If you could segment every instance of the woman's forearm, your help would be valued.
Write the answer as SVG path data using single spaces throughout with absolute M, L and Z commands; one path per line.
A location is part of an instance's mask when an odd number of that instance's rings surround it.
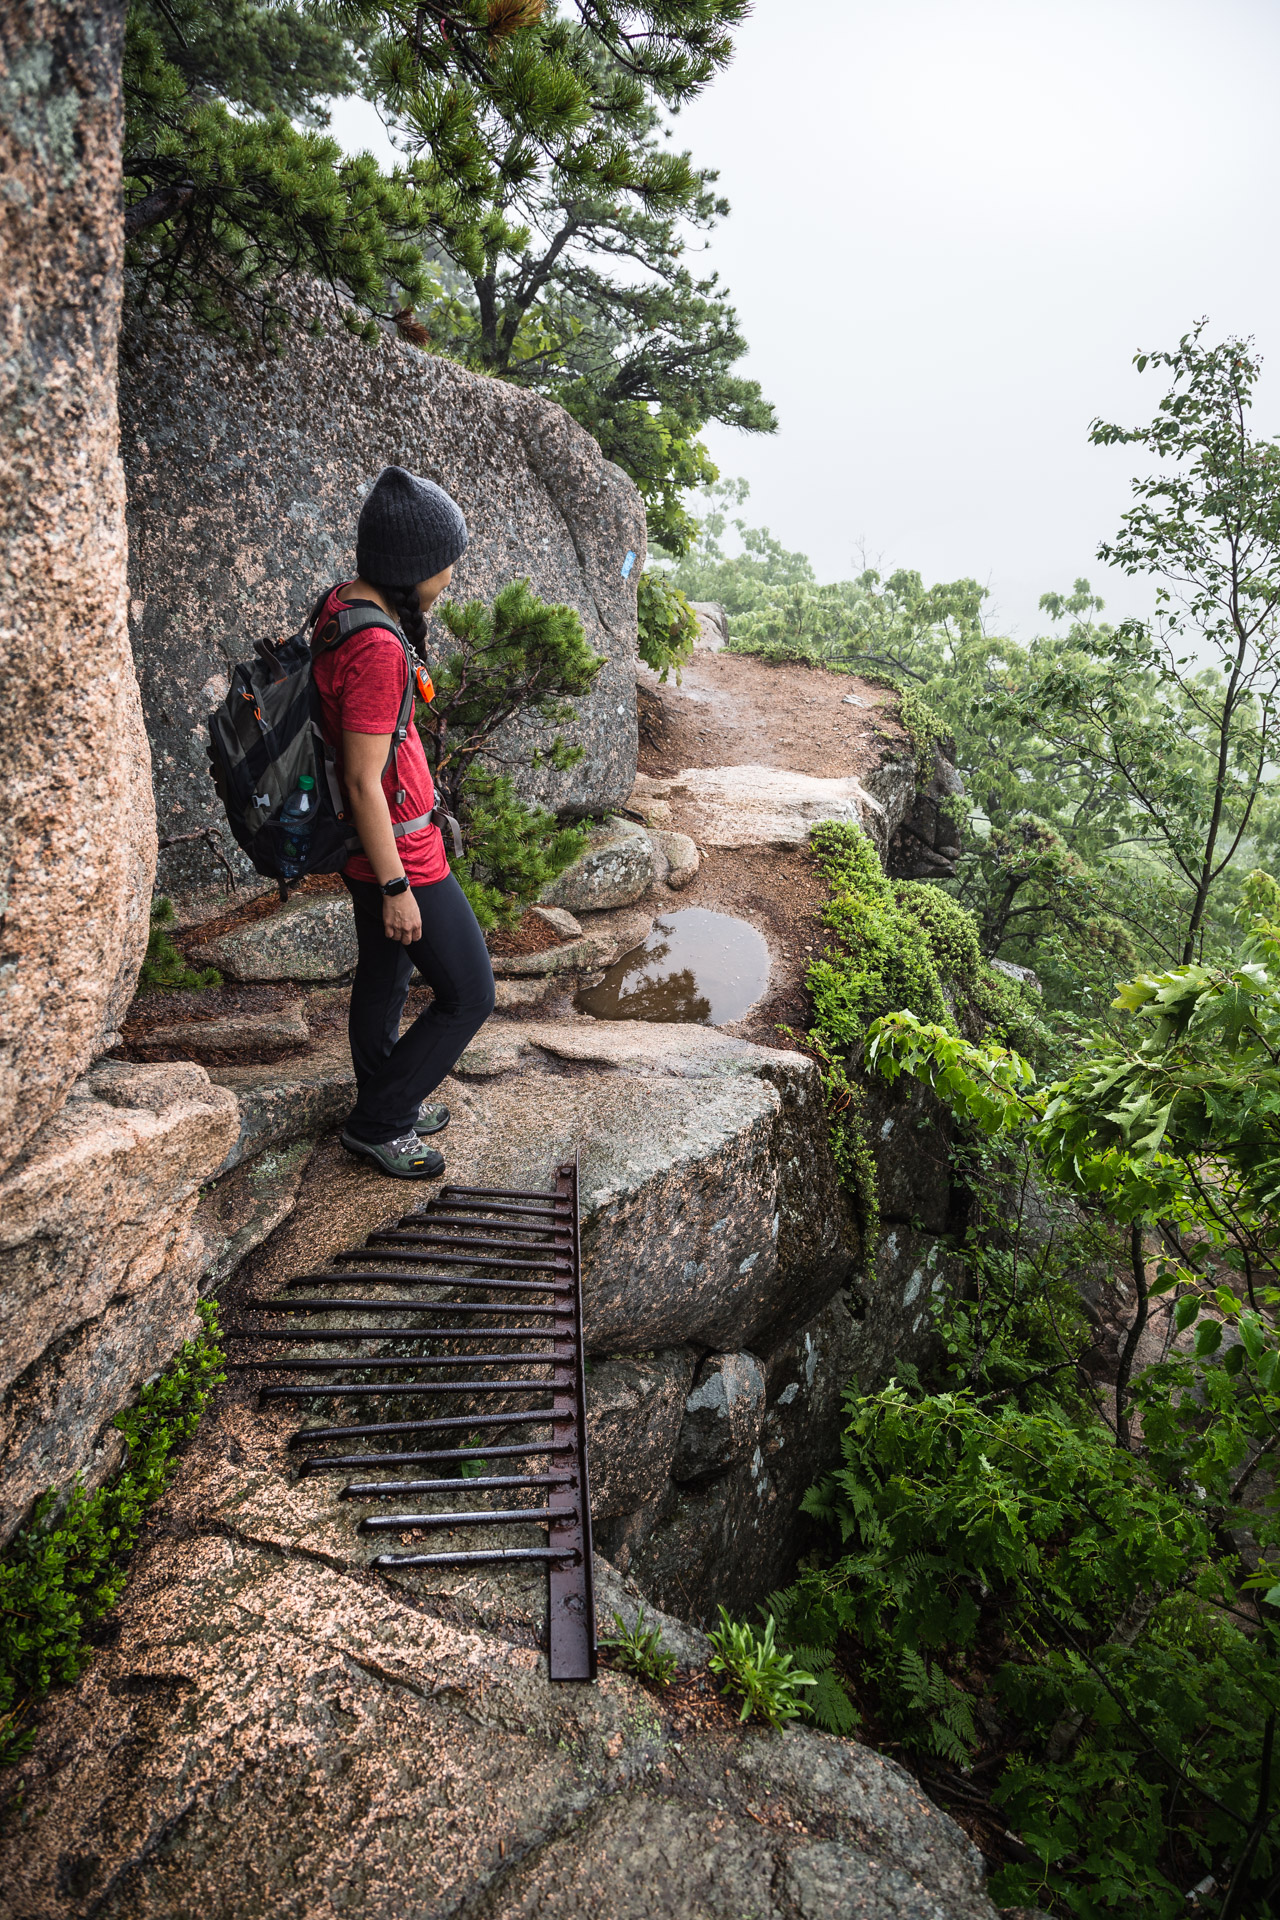
M 358 781 L 348 782 L 348 796 L 362 846 L 380 885 L 403 875 L 404 870 L 393 831 L 387 799 L 379 778 L 374 784 Z

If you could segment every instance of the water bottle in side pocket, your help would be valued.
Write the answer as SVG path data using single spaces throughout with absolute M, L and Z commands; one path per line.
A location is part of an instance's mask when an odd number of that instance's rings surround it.
M 278 820 L 284 836 L 281 865 L 285 879 L 299 878 L 306 870 L 306 860 L 316 815 L 315 782 L 311 776 L 301 775 L 295 790 L 281 809 Z

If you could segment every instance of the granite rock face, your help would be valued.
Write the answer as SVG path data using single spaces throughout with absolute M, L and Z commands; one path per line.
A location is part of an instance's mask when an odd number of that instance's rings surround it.
M 205 1063 L 233 1060 L 270 1061 L 302 1050 L 310 1041 L 310 1030 L 301 1003 L 266 1016 L 239 1013 L 209 1020 L 177 1021 L 168 1026 L 151 1028 L 141 1037 L 130 1041 L 130 1054 L 141 1060 L 189 1059 Z
M 691 609 L 697 617 L 700 635 L 698 644 L 714 651 L 722 650 L 728 638 L 728 622 L 725 608 L 720 603 L 690 602 Z
M 951 1151 L 954 1129 L 949 1110 L 929 1087 L 905 1074 L 891 1084 L 878 1075 L 867 1074 L 863 1080 L 865 1126 L 875 1166 L 881 1217 L 886 1222 L 911 1224 L 937 1234 L 947 1230 L 954 1203 Z
M 954 805 L 964 793 L 963 783 L 954 764 L 954 742 L 946 741 L 932 748 L 932 769 L 927 783 L 915 788 L 889 843 L 886 865 L 891 877 L 943 881 L 953 876 L 962 841 Z
M 744 1617 L 791 1578 L 808 1523 L 798 1507 L 807 1489 L 838 1460 L 843 1396 L 854 1373 L 862 1332 L 843 1293 L 837 1295 L 785 1342 L 754 1356 L 764 1380 L 764 1406 L 753 1446 L 745 1457 L 731 1458 L 722 1470 L 690 1484 L 672 1483 L 662 1505 L 641 1510 L 622 1523 L 606 1521 L 600 1530 L 601 1546 L 663 1608 L 704 1625 L 714 1623 L 718 1604 Z
M 587 1379 L 588 1436 L 593 1517 L 599 1519 L 629 1514 L 656 1502 L 664 1494 L 697 1356 L 691 1348 L 678 1347 L 658 1351 L 650 1358 L 623 1356 L 593 1364 Z
M 649 890 L 656 876 L 655 846 L 645 828 L 624 820 L 612 820 L 591 830 L 588 845 L 581 857 L 545 888 L 542 897 L 546 903 L 576 913 L 630 906 Z
M 301 981 L 319 984 L 343 980 L 354 972 L 358 957 L 351 899 L 345 894 L 297 895 L 274 913 L 235 927 L 224 935 L 191 947 L 193 962 L 200 967 L 214 966 L 235 980 L 247 982 Z
M 5 724 L 0 752 L 0 1169 L 36 1133 L 121 1019 L 145 948 L 156 837 L 149 796 L 149 758 L 126 627 L 124 489 L 117 443 L 116 362 L 121 293 L 120 64 L 123 7 L 114 0 L 88 8 L 63 0 L 33 0 L 0 8 L 0 171 L 5 181 L 0 253 L 6 347 L 0 363 L 0 676 Z
M 560 407 L 506 383 L 476 375 L 389 337 L 371 348 L 336 330 L 319 341 L 296 328 L 282 356 L 248 356 L 169 315 L 129 315 L 121 355 L 121 440 L 128 486 L 132 636 L 154 755 L 156 800 L 163 838 L 210 827 L 218 831 L 236 871 L 249 871 L 227 833 L 207 773 L 204 722 L 256 636 L 287 631 L 301 620 L 322 587 L 353 572 L 355 525 L 362 497 L 384 463 L 399 463 L 446 486 L 467 515 L 471 546 L 456 567 L 450 598 L 490 600 L 509 579 L 527 577 L 539 595 L 577 608 L 590 646 L 607 661 L 565 739 L 587 750 L 576 768 L 520 775 L 522 791 L 561 811 L 592 813 L 625 801 L 636 770 L 636 584 L 645 556 L 645 512 L 634 486 Z M 224 890 L 222 869 L 204 840 L 167 849 L 160 864 L 163 888 L 183 897 Z M 303 288 L 296 299 L 305 318 L 315 297 Z M 549 744 L 552 729 L 531 729 L 530 742 Z
M 107 1062 L 76 1084 L 61 1111 L 44 1125 L 0 1182 L 0 1535 L 7 1540 L 37 1494 L 83 1470 L 91 1485 L 117 1463 L 119 1444 L 108 1423 L 191 1332 L 204 1241 L 191 1227 L 199 1186 L 214 1173 L 236 1133 L 235 1099 L 194 1064 L 147 1066 Z
M 699 1369 L 696 1384 L 688 1396 L 671 1467 L 672 1478 L 681 1482 L 694 1481 L 720 1471 L 754 1450 L 766 1411 L 767 1387 L 763 1370 L 754 1355 L 747 1352 L 711 1354 Z
M 850 1373 L 857 1376 L 865 1390 L 872 1390 L 894 1376 L 902 1359 L 924 1368 L 938 1351 L 934 1330 L 939 1310 L 957 1299 L 964 1281 L 964 1260 L 947 1239 L 898 1223 L 885 1228 L 878 1243 L 873 1271 L 860 1280 L 861 1316 L 854 1329 Z

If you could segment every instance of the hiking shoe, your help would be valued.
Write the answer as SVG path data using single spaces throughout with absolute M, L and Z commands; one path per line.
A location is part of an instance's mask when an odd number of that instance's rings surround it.
M 419 1138 L 425 1137 L 442 1130 L 449 1124 L 450 1114 L 446 1105 L 423 1105 L 414 1124 L 414 1129 Z
M 390 1176 L 408 1179 L 437 1178 L 445 1169 L 444 1157 L 437 1151 L 422 1145 L 416 1133 L 411 1132 L 385 1143 L 370 1143 L 357 1138 L 344 1128 L 340 1135 L 341 1144 L 354 1155 L 368 1159 L 382 1172 Z

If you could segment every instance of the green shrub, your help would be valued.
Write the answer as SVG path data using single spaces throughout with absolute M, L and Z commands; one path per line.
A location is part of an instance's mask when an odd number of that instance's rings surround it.
M 806 1712 L 802 1689 L 817 1686 L 817 1676 L 795 1665 L 795 1655 L 776 1644 L 776 1624 L 771 1614 L 760 1631 L 743 1622 L 733 1622 L 723 1606 L 719 1607 L 720 1625 L 709 1634 L 713 1652 L 708 1664 L 711 1671 L 722 1677 L 721 1691 L 738 1695 L 742 1701 L 740 1720 L 745 1721 L 753 1714 L 773 1727 L 782 1727 Z
M 579 614 L 570 606 L 543 602 L 523 579 L 502 587 L 492 604 L 442 602 L 436 611 L 444 634 L 442 656 L 432 669 L 435 691 L 431 705 L 417 704 L 417 722 L 440 796 L 463 825 L 465 857 L 451 863 L 483 927 L 508 923 L 536 898 L 541 887 L 578 857 L 587 842 L 583 828 L 561 825 L 552 812 L 522 802 L 505 767 L 518 764 L 567 770 L 583 758 L 583 749 L 567 747 L 558 731 L 545 751 L 529 742 L 529 723 L 558 728 L 576 718 L 572 701 L 589 690 L 605 661 L 588 647 Z
M 1280 1158 L 1280 889 L 1260 873 L 1245 882 L 1241 952 L 1234 966 L 1182 965 L 1124 983 L 1114 1006 L 1127 1018 L 1085 1039 L 1066 1077 L 1043 1087 L 1022 1058 L 901 1011 L 882 1018 L 868 1038 L 867 1063 L 891 1077 L 909 1071 L 947 1101 L 989 1159 L 979 1170 L 966 1297 L 942 1319 L 945 1381 L 928 1392 L 914 1379 L 848 1398 L 842 1465 L 805 1498 L 823 1537 L 791 1588 L 771 1602 L 786 1642 L 830 1648 L 883 1729 L 924 1767 L 970 1763 L 1025 1856 L 992 1876 L 993 1899 L 1091 1919 L 1174 1920 L 1194 1887 L 1209 1881 L 1217 1920 L 1277 1920 L 1280 1910 L 1275 1751 L 1280 1718 L 1280 1507 L 1273 1473 L 1280 1425 Z M 1124 1252 L 1136 1315 L 1103 1417 L 1083 1373 L 1080 1315 L 1063 1311 L 1066 1282 L 1106 1254 Z M 1184 1343 L 1130 1376 L 1151 1296 L 1177 1291 L 1172 1327 Z
M 193 1435 L 212 1387 L 224 1377 L 215 1306 L 201 1303 L 202 1330 L 141 1393 L 136 1405 L 119 1413 L 112 1424 L 125 1436 L 126 1463 L 110 1484 L 88 1493 L 78 1478 L 63 1500 L 52 1488 L 37 1501 L 31 1517 L 0 1556 L 0 1765 L 10 1763 L 27 1749 L 33 1734 L 24 1723 L 30 1707 L 54 1685 L 74 1681 L 91 1658 L 88 1633 L 119 1599 L 126 1580 L 128 1558 L 138 1538 L 145 1512 L 167 1485 L 178 1448 Z
M 223 978 L 216 969 L 192 970 L 166 930 L 175 922 L 174 908 L 168 898 L 156 897 L 152 902 L 150 912 L 150 931 L 146 953 L 139 975 L 138 988 L 150 988 L 194 990 L 220 986 Z
M 451 858 L 450 863 L 483 929 L 509 924 L 537 899 L 542 888 L 581 855 L 587 844 L 587 830 L 575 824 L 561 825 L 549 811 L 526 805 L 518 797 L 508 776 L 473 766 L 462 787 L 462 818 L 465 852 L 461 859 Z
M 619 1666 L 651 1684 L 664 1688 L 670 1683 L 678 1664 L 675 1656 L 662 1649 L 659 1628 L 645 1625 L 643 1608 L 639 1606 L 634 1626 L 629 1628 L 620 1613 L 614 1612 L 613 1619 L 618 1630 L 618 1636 L 601 1642 L 613 1653 Z
M 673 670 L 678 684 L 682 669 L 691 656 L 699 636 L 698 619 L 685 595 L 670 584 L 663 574 L 646 571 L 640 575 L 637 588 L 638 644 L 641 659 L 665 681 Z

